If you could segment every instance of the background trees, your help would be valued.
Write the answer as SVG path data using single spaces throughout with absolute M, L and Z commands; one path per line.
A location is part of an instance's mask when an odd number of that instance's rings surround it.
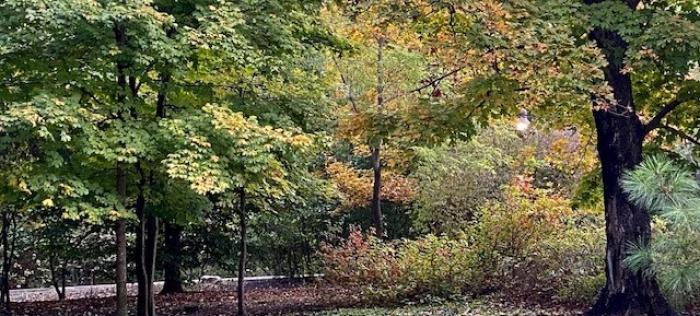
M 0 6 L 0 176 L 1 249 L 3 254 L 1 290 L 6 309 L 10 282 L 53 285 L 60 298 L 65 284 L 113 280 L 117 285 L 117 315 L 127 315 L 126 282 L 135 278 L 139 284 L 138 315 L 155 315 L 153 280 L 165 274 L 165 293 L 182 291 L 181 277 L 194 270 L 245 274 L 282 273 L 292 275 L 321 271 L 321 264 L 338 269 L 339 282 L 377 282 L 381 295 L 395 299 L 428 293 L 438 295 L 512 290 L 530 282 L 552 297 L 571 297 L 572 289 L 598 286 L 603 272 L 608 280 L 591 314 L 673 314 L 653 278 L 658 277 L 664 290 L 677 274 L 647 272 L 688 270 L 661 260 L 647 262 L 641 259 L 661 256 L 652 237 L 650 208 L 672 209 L 648 204 L 649 189 L 629 199 L 621 184 L 634 193 L 634 176 L 619 179 L 642 161 L 645 153 L 674 150 L 673 156 L 697 169 L 698 49 L 700 42 L 696 3 L 677 1 L 457 1 L 137 1 L 5 1 Z M 604 270 L 589 258 L 598 252 L 602 205 L 605 209 L 607 246 Z M 682 242 L 670 235 L 693 236 L 693 229 L 668 218 L 670 229 L 662 230 L 658 242 Z M 524 109 L 531 113 L 532 125 L 526 133 L 514 133 L 511 119 Z M 356 268 L 367 275 L 344 274 L 353 256 L 379 266 Z M 641 242 L 635 261 L 635 270 L 625 264 L 630 243 Z M 36 274 L 11 282 L 15 263 Z M 384 241 L 364 236 L 352 226 L 370 225 Z M 438 267 L 421 255 L 423 250 L 444 260 Z M 238 292 L 239 313 L 244 315 L 242 280 Z M 690 294 L 694 283 L 675 280 Z M 666 165 L 658 160 L 642 167 L 652 169 Z M 688 184 L 689 174 L 676 172 L 674 176 Z M 593 160 L 593 143 L 598 145 L 599 165 Z M 69 244 L 73 250 L 49 251 L 53 247 Z M 460 255 L 467 265 L 454 264 L 450 258 Z M 571 246 L 575 239 L 583 240 L 582 250 Z M 580 268 L 577 274 L 556 262 Z M 416 238 L 412 241 L 391 242 L 398 237 Z M 465 253 L 444 252 L 453 246 Z M 461 277 L 443 283 L 454 272 Z

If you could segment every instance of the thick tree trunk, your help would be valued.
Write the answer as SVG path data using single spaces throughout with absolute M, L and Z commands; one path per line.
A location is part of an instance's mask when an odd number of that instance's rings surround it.
M 630 243 L 648 242 L 651 234 L 649 213 L 629 202 L 621 188 L 619 180 L 624 171 L 634 168 L 642 159 L 642 126 L 635 114 L 627 117 L 605 111 L 596 111 L 595 118 L 598 135 L 598 148 L 603 175 L 607 246 L 605 259 L 607 283 L 601 292 L 598 300 L 588 315 L 676 315 L 663 297 L 655 280 L 639 272 L 635 272 L 626 267 L 623 262 L 627 255 Z
M 597 302 L 587 315 L 631 316 L 636 315 L 675 315 L 674 311 L 664 298 L 654 278 L 631 270 L 622 262 L 628 254 L 630 244 L 649 241 L 651 236 L 650 215 L 644 210 L 630 202 L 620 186 L 620 178 L 624 172 L 637 166 L 642 160 L 642 148 L 644 136 L 644 127 L 635 111 L 632 86 L 630 75 L 623 72 L 623 60 L 628 44 L 616 33 L 596 28 L 590 35 L 606 55 L 609 63 L 604 70 L 607 81 L 613 91 L 617 103 L 606 108 L 594 109 L 594 116 L 598 138 L 598 151 L 601 164 L 603 177 L 607 243 L 605 260 L 607 282 L 600 294 Z M 633 9 L 637 1 L 626 1 Z
M 247 256 L 247 219 L 245 193 L 245 189 L 241 188 L 240 191 L 239 217 L 240 229 L 239 260 L 238 267 L 238 279 L 237 290 L 238 316 L 246 316 L 244 297 L 245 295 L 245 271 Z
M 68 265 L 64 263 L 63 267 L 61 269 L 62 273 L 61 274 L 61 293 L 59 296 L 59 300 L 61 301 L 65 300 L 66 296 L 66 273 L 67 275 L 66 269 L 66 265 Z
M 181 239 L 182 227 L 179 225 L 171 223 L 165 223 L 165 235 L 164 264 L 164 285 L 161 294 L 165 294 L 180 293 L 184 292 L 181 276 L 181 268 L 182 254 L 180 242 Z
M 127 289 L 127 257 L 126 226 L 126 222 L 123 218 L 116 221 L 115 229 L 117 254 L 116 259 L 116 287 L 117 303 L 116 316 L 127 316 L 128 312 Z M 126 175 L 125 170 L 121 163 L 117 163 L 117 170 L 116 175 L 117 181 L 117 185 L 116 185 L 119 198 L 122 200 L 122 204 L 126 202 Z

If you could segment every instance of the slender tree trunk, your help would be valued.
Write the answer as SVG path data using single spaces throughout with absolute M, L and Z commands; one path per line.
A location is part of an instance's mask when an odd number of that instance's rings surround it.
M 136 203 L 136 210 L 138 218 L 138 223 L 136 248 L 137 262 L 136 266 L 137 272 L 138 289 L 137 304 L 137 316 L 155 316 L 155 311 L 153 287 L 153 274 L 155 270 L 155 265 L 158 229 L 158 221 L 157 217 L 150 215 L 146 215 L 145 210 L 146 203 L 144 191 L 147 184 L 146 177 L 140 163 L 137 163 L 136 167 L 141 176 L 141 180 L 139 183 L 139 193 Z
M 647 243 L 651 237 L 650 217 L 647 211 L 635 205 L 628 200 L 622 189 L 619 181 L 624 172 L 637 166 L 642 160 L 642 148 L 644 136 L 644 127 L 635 111 L 631 78 L 629 74 L 623 72 L 623 58 L 627 49 L 627 43 L 615 32 L 599 29 L 594 29 L 591 36 L 606 55 L 609 63 L 604 70 L 607 81 L 613 91 L 617 103 L 604 109 L 594 109 L 594 116 L 598 138 L 598 151 L 601 164 L 603 177 L 607 243 L 605 260 L 607 282 L 600 294 L 597 302 L 587 315 L 631 316 L 636 315 L 675 315 L 674 311 L 664 298 L 654 278 L 639 272 L 634 272 L 624 265 L 623 261 L 627 256 L 629 245 L 635 243 Z M 626 1 L 632 8 L 636 7 L 638 1 Z
M 62 275 L 59 277 L 55 261 L 55 258 L 50 258 L 48 262 L 52 285 L 53 285 L 58 297 L 59 301 L 64 301 L 65 297 L 65 269 L 61 269 Z M 61 283 L 58 282 L 61 281 Z
M 181 276 L 181 262 L 182 260 L 181 241 L 182 226 L 173 223 L 165 222 L 165 232 L 164 267 L 164 285 L 161 294 L 165 294 L 180 293 L 184 292 Z
M 244 297 L 245 285 L 245 272 L 247 256 L 247 218 L 245 194 L 245 189 L 241 187 L 239 194 L 240 194 L 239 209 L 240 237 L 239 252 L 238 275 L 237 293 L 238 305 L 238 316 L 246 316 Z
M 126 222 L 124 219 L 118 219 L 115 226 L 117 254 L 116 259 L 116 289 L 117 301 L 116 316 L 127 316 L 128 312 L 127 281 L 127 257 Z M 128 64 L 121 60 L 116 64 L 117 72 L 117 82 L 118 90 L 116 96 L 117 103 L 121 106 L 125 106 L 127 87 L 126 69 L 128 68 Z M 116 162 L 116 187 L 118 196 L 123 206 L 126 207 L 127 199 L 127 177 L 125 168 L 122 162 Z M 114 27 L 115 40 L 118 47 L 123 48 L 127 45 L 126 27 L 121 23 L 116 23 Z M 118 111 L 118 116 L 122 117 L 124 109 L 120 108 Z
M 63 267 L 60 269 L 62 270 L 61 277 L 61 295 L 59 295 L 59 300 L 61 301 L 65 300 L 66 296 L 66 276 L 67 272 L 66 271 L 66 267 L 67 263 L 64 263 Z
M 380 136 L 371 147 L 372 151 L 373 183 L 373 190 L 371 206 L 371 210 L 374 227 L 377 236 L 381 237 L 385 235 L 383 217 L 381 207 L 381 189 L 382 185 L 381 180 L 382 163 L 381 158 L 381 148 L 383 141 Z M 384 49 L 386 44 L 386 40 L 383 36 L 377 39 L 377 84 L 376 88 L 377 96 L 377 108 L 381 119 L 382 112 L 384 105 L 385 76 L 384 71 Z
M 115 226 L 117 255 L 116 258 L 116 287 L 117 303 L 116 316 L 127 316 L 128 312 L 127 289 L 127 260 L 126 223 L 125 219 L 118 219 Z M 125 205 L 126 201 L 126 173 L 122 163 L 117 163 L 117 170 L 116 174 L 117 182 L 117 192 L 119 197 Z
M 145 205 L 145 199 L 143 195 L 143 181 L 140 182 L 140 192 L 136 204 L 136 211 L 138 219 L 138 224 L 136 236 L 136 269 L 138 289 L 137 300 L 137 316 L 149 316 L 148 301 L 149 297 L 148 290 L 149 292 L 146 257 L 146 228 Z
M 384 236 L 384 228 L 383 217 L 381 207 L 381 185 L 382 187 L 381 179 L 382 163 L 380 154 L 381 152 L 381 144 L 372 149 L 372 157 L 373 179 L 373 192 L 371 209 L 374 226 L 377 236 L 381 237 Z
M 0 304 L 2 304 L 2 315 L 11 315 L 10 286 L 10 271 L 12 264 L 12 257 L 11 244 L 9 238 L 12 222 L 9 210 L 6 209 L 2 214 L 2 230 L 1 234 L 3 251 L 2 252 L 3 257 L 2 268 L 2 274 L 0 282 Z
M 159 221 L 158 217 L 154 216 L 146 216 L 147 223 L 146 228 L 147 233 L 146 254 L 146 268 L 148 292 L 147 308 L 149 316 L 155 316 L 155 298 L 153 286 L 154 277 L 157 252 Z

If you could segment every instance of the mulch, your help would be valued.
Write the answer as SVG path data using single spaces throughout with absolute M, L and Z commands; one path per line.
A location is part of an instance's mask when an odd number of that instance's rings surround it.
M 333 286 L 318 284 L 306 284 L 279 288 L 253 289 L 247 291 L 246 296 L 247 311 L 249 315 L 304 315 L 316 311 L 328 309 L 351 307 L 360 304 L 360 297 L 353 291 Z M 208 291 L 166 295 L 156 295 L 156 315 L 171 316 L 214 316 L 237 315 L 236 291 Z M 13 304 L 13 315 L 20 316 L 114 316 L 116 300 L 113 296 L 108 298 L 92 298 L 69 300 L 62 302 L 53 301 L 41 302 L 29 302 Z M 129 297 L 130 316 L 135 314 L 135 297 Z

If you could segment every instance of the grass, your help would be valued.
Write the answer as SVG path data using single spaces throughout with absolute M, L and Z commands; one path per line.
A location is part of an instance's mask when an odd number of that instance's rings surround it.
M 476 316 L 491 316 L 514 315 L 532 316 L 549 315 L 553 316 L 580 315 L 580 311 L 577 311 L 564 308 L 542 308 L 538 306 L 522 307 L 507 304 L 475 301 L 467 303 L 449 303 L 440 305 L 420 306 L 409 306 L 397 308 L 374 308 L 352 309 L 343 309 L 321 312 L 311 315 L 318 316 L 426 316 L 430 315 L 453 316 L 473 315 Z

